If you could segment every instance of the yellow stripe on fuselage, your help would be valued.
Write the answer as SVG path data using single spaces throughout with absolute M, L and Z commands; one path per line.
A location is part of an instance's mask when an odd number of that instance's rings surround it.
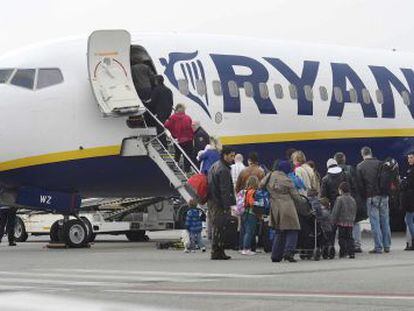
M 297 141 L 324 140 L 331 139 L 373 138 L 396 137 L 414 137 L 414 128 L 407 128 L 403 129 L 383 129 L 371 130 L 373 129 L 351 130 L 323 131 L 283 133 L 248 135 L 226 136 L 221 137 L 221 141 L 223 145 L 235 145 L 250 144 L 271 143 Z M 121 146 L 113 146 L 99 147 L 87 149 L 53 153 L 49 154 L 30 157 L 18 159 L 0 163 L 0 171 L 4 171 L 38 165 L 54 163 L 80 159 L 119 155 Z
M 86 149 L 61 152 L 54 153 L 18 159 L 0 163 L 0 171 L 5 171 L 13 169 L 22 168 L 32 166 L 66 161 L 106 156 L 119 155 L 121 146 L 113 146 L 99 147 Z

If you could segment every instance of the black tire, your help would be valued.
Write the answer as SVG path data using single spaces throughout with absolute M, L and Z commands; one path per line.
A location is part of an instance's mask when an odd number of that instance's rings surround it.
M 91 224 L 89 220 L 85 217 L 80 217 L 80 218 L 84 223 L 86 227 L 87 231 L 87 242 L 92 242 L 94 241 L 96 236 L 93 232 L 93 229 Z
M 53 223 L 50 229 L 50 239 L 51 243 L 59 243 L 64 242 L 63 237 L 63 232 L 62 227 L 59 222 L 61 221 L 59 220 Z
M 17 242 L 25 242 L 28 238 L 28 236 L 23 220 L 19 217 L 17 215 L 16 220 L 15 228 L 14 232 L 15 240 Z
M 138 231 L 130 231 L 125 233 L 126 236 L 129 241 L 134 242 L 141 242 L 148 241 L 148 237 L 145 234 L 145 230 L 140 230 Z
M 88 232 L 86 226 L 82 220 L 76 219 L 72 219 L 64 223 L 63 228 L 63 237 L 65 242 L 69 247 L 76 248 L 80 248 L 85 247 L 88 242 Z

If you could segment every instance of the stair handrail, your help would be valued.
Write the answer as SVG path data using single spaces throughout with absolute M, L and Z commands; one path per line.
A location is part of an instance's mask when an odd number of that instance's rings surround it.
M 172 136 L 170 132 L 158 118 L 148 109 L 146 109 L 146 113 L 148 113 L 164 130 L 164 131 L 156 136 L 158 140 L 160 136 L 165 135 L 175 147 L 179 149 L 182 155 L 186 158 L 194 172 L 195 172 L 200 175 L 200 169 L 194 164 L 192 160 L 182 148 L 179 144 Z M 169 153 L 168 149 L 167 151 L 165 147 L 161 142 L 161 146 Z M 183 175 L 186 176 L 186 174 Z

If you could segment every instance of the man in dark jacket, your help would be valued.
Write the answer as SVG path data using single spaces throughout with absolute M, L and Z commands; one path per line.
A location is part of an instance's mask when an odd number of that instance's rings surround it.
M 357 177 L 358 187 L 361 196 L 366 202 L 368 215 L 370 220 L 372 233 L 374 238 L 375 248 L 369 252 L 379 254 L 383 251 L 388 253 L 390 251 L 391 241 L 391 233 L 389 221 L 389 199 L 388 195 L 381 194 L 379 187 L 379 173 L 382 162 L 373 157 L 372 150 L 368 147 L 363 147 L 361 150 L 361 156 L 363 157 L 363 161 L 357 165 Z
M 210 137 L 206 131 L 200 126 L 200 122 L 198 121 L 193 121 L 192 128 L 193 126 L 194 136 L 194 158 L 197 156 L 198 152 L 204 150 L 207 144 L 209 144 L 210 138 Z
M 144 104 L 145 106 L 150 102 L 151 98 L 151 81 L 154 75 L 152 68 L 147 64 L 146 64 L 144 60 L 139 57 L 135 56 L 132 61 L 133 65 L 131 67 L 131 72 L 134 85 L 138 95 Z
M 147 107 L 158 119 L 163 125 L 171 114 L 173 109 L 173 93 L 169 88 L 164 85 L 164 79 L 162 75 L 156 75 L 154 78 L 154 87 L 151 94 L 151 100 L 148 104 Z M 149 123 L 155 125 L 157 129 L 157 134 L 160 134 L 164 130 L 163 126 L 153 120 Z M 166 137 L 165 135 L 161 135 L 160 139 L 164 146 L 167 146 Z
M 407 155 L 408 164 L 409 166 L 405 176 L 401 182 L 401 207 L 406 213 L 405 217 L 405 221 L 407 226 L 407 229 L 410 234 L 411 238 L 411 245 L 407 245 L 406 250 L 414 250 L 414 150 Z
M 15 240 L 15 236 L 16 212 L 16 208 L 5 206 L 0 206 L 0 243 L 5 231 L 5 229 L 6 229 L 8 237 L 9 246 L 16 246 Z
M 212 244 L 211 259 L 216 260 L 227 260 L 232 257 L 226 255 L 224 251 L 224 232 L 226 225 L 230 218 L 231 212 L 231 206 L 235 205 L 235 201 L 234 188 L 231 176 L 231 170 L 230 165 L 234 162 L 235 152 L 231 147 L 224 146 L 221 153 L 221 159 L 214 164 L 209 171 L 208 176 L 209 197 L 208 202 L 208 209 L 213 227 L 213 235 Z
M 359 194 L 357 180 L 356 169 L 352 166 L 346 164 L 346 155 L 342 152 L 338 152 L 334 155 L 334 159 L 337 161 L 338 165 L 343 171 L 347 177 L 347 182 L 349 183 L 352 197 L 354 198 L 357 204 L 357 214 L 353 228 L 353 236 L 355 249 L 354 252 L 358 253 L 362 253 L 361 230 L 359 221 L 363 220 L 367 218 L 366 212 L 366 208 L 364 203 L 361 199 Z

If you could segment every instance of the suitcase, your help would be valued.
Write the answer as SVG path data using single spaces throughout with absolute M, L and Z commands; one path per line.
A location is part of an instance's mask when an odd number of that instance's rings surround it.
M 207 176 L 203 174 L 196 174 L 189 178 L 187 182 L 187 190 L 189 186 L 190 187 L 191 187 L 193 195 L 196 200 L 199 204 L 205 204 L 207 201 L 208 191 L 208 187 Z
M 239 233 L 237 229 L 238 227 L 238 218 L 233 216 L 229 216 L 228 220 L 226 221 L 226 225 L 224 228 L 224 248 L 226 249 L 239 250 Z

